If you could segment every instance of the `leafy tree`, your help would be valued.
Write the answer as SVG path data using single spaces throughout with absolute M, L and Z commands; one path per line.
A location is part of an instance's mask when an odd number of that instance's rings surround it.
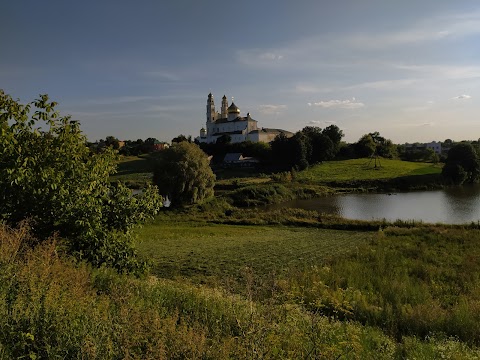
M 442 175 L 454 183 L 460 184 L 466 181 L 471 183 L 478 181 L 480 174 L 480 167 L 478 155 L 472 145 L 466 142 L 462 142 L 455 145 L 449 150 L 445 165 L 442 171 Z
M 397 146 L 389 139 L 382 138 L 382 142 L 377 142 L 376 147 L 377 154 L 385 158 L 394 158 L 398 156 Z
M 336 154 L 336 147 L 334 143 L 330 137 L 331 135 L 337 142 L 337 136 L 334 135 L 335 129 L 331 128 L 322 130 L 321 128 L 310 126 L 303 128 L 301 132 L 307 137 L 309 144 L 308 163 L 311 164 L 317 163 L 333 159 Z M 340 132 L 342 131 L 337 128 Z M 331 134 L 329 136 L 326 134 Z
M 322 134 L 328 137 L 332 142 L 335 148 L 335 152 L 336 154 L 339 150 L 341 140 L 344 136 L 343 131 L 337 126 L 332 124 L 324 129 L 323 128 Z
M 134 271 L 141 270 L 143 264 L 137 260 L 132 242 L 131 231 L 134 225 L 156 214 L 160 206 L 160 198 L 154 188 L 146 189 L 142 195 L 132 196 L 131 191 L 121 184 L 110 185 L 109 177 L 116 169 L 114 150 L 108 147 L 101 154 L 95 154 L 90 151 L 77 121 L 73 121 L 69 116 L 62 116 L 55 110 L 56 102 L 50 102 L 47 95 L 42 95 L 36 100 L 24 106 L 0 89 L 0 220 L 14 226 L 24 220 L 28 220 L 35 235 L 40 239 L 45 239 L 55 233 L 65 240 L 65 247 L 69 252 L 98 266 L 105 264 L 121 270 Z
M 309 139 L 305 134 L 301 132 L 297 132 L 294 136 L 289 139 L 290 144 L 291 142 L 292 156 L 292 164 L 300 170 L 306 169 L 309 165 L 309 159 L 311 158 L 312 148 Z
M 274 164 L 275 162 L 281 169 L 291 169 L 292 167 L 296 167 L 301 170 L 305 169 L 309 164 L 308 160 L 310 156 L 311 150 L 309 139 L 303 132 L 298 132 L 292 137 L 288 138 L 284 133 L 280 133 L 271 143 L 271 153 Z
M 180 134 L 180 135 L 172 139 L 172 143 L 188 142 L 192 143 L 192 138 L 190 134 L 188 137 L 182 134 Z
M 105 145 L 113 148 L 114 149 L 118 150 L 119 148 L 119 141 L 116 137 L 112 136 L 107 136 L 105 140 Z
M 378 132 L 374 132 L 362 136 L 359 140 L 355 145 L 355 151 L 358 157 L 369 157 L 375 154 L 387 158 L 392 158 L 397 156 L 397 148 L 392 141 L 383 137 Z
M 195 144 L 187 142 L 180 142 L 157 154 L 153 180 L 158 187 L 161 194 L 168 195 L 174 205 L 180 206 L 181 205 L 198 203 L 207 198 L 213 196 L 213 189 L 215 181 L 215 176 L 209 165 L 209 161 L 206 154 Z
M 376 149 L 376 144 L 373 138 L 370 134 L 365 134 L 367 135 L 363 135 L 355 145 L 355 152 L 358 158 L 359 157 L 369 157 L 373 155 L 375 153 Z

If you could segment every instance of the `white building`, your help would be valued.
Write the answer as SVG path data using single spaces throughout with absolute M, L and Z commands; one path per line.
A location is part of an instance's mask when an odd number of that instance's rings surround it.
M 427 149 L 432 149 L 436 154 L 441 155 L 442 153 L 442 146 L 441 142 L 437 142 L 433 141 L 429 143 L 416 143 L 412 144 L 406 143 L 405 146 L 406 151 L 419 151 Z
M 259 142 L 271 142 L 278 134 L 283 133 L 289 137 L 294 135 L 291 132 L 279 129 L 274 129 L 258 128 L 257 121 L 252 118 L 248 112 L 246 117 L 240 117 L 240 109 L 232 102 L 229 107 L 225 94 L 222 99 L 221 111 L 220 113 L 215 110 L 214 97 L 210 92 L 207 99 L 206 114 L 206 128 L 200 129 L 200 136 L 196 139 L 200 142 L 209 143 L 215 143 L 217 139 L 224 135 L 228 135 L 231 139 L 231 143 L 237 143 L 246 141 Z
M 437 155 L 441 155 L 442 153 L 442 146 L 441 142 L 437 142 L 433 141 L 432 142 L 425 144 L 427 148 L 433 149 L 434 151 Z

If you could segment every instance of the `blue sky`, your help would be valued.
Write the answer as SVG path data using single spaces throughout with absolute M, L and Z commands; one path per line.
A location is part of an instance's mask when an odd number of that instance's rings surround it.
M 60 104 L 59 111 L 81 121 L 84 132 L 91 141 L 111 135 L 124 139 L 155 137 L 167 142 L 180 133 L 196 136 L 205 122 L 205 106 L 208 93 L 212 91 L 219 109 L 222 95 L 233 96 L 243 115 L 248 112 L 263 126 L 296 131 L 308 125 L 323 127 L 335 124 L 345 131 L 345 141 L 353 142 L 365 133 L 376 131 L 398 143 L 451 139 L 480 139 L 480 5 L 479 1 L 409 0 L 349 0 L 327 1 L 316 0 L 170 1 L 109 1 L 22 0 L 2 2 L 0 14 L 0 88 L 24 102 L 32 100 L 39 94 L 47 93 Z

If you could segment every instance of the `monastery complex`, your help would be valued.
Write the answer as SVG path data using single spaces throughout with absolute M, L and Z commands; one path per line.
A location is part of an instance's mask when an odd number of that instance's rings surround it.
M 271 142 L 278 134 L 283 133 L 289 137 L 293 135 L 291 132 L 279 129 L 275 129 L 259 128 L 257 124 L 258 122 L 251 117 L 249 112 L 244 118 L 240 114 L 240 109 L 232 102 L 229 106 L 225 94 L 222 99 L 221 112 L 215 111 L 214 96 L 210 93 L 207 98 L 206 113 L 206 128 L 200 129 L 200 136 L 197 138 L 199 142 L 208 143 L 215 143 L 220 136 L 228 135 L 231 139 L 231 143 L 237 143 L 246 141 L 259 142 Z

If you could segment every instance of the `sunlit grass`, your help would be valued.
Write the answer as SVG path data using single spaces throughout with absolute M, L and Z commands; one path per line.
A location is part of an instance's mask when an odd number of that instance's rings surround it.
M 297 179 L 310 182 L 331 182 L 340 181 L 363 180 L 389 179 L 399 177 L 416 175 L 437 174 L 441 173 L 441 166 L 429 163 L 411 162 L 398 160 L 384 159 L 377 160 L 377 167 L 375 167 L 375 159 L 355 159 L 340 161 L 329 161 L 309 168 L 297 174 Z
M 147 155 L 139 157 L 137 156 L 120 156 L 117 167 L 117 173 L 110 177 L 110 181 L 121 181 L 126 183 L 130 188 L 141 188 L 152 181 L 153 173 L 152 163 Z
M 163 222 L 149 225 L 139 231 L 139 251 L 153 262 L 153 270 L 156 275 L 163 277 L 182 276 L 197 280 L 211 277 L 223 283 L 238 278 L 247 266 L 257 277 L 266 277 L 274 273 L 285 273 L 294 268 L 304 268 L 321 263 L 328 257 L 350 250 L 372 238 L 371 234 L 363 232 L 334 231 L 298 227 L 252 226 L 227 225 L 196 222 Z

